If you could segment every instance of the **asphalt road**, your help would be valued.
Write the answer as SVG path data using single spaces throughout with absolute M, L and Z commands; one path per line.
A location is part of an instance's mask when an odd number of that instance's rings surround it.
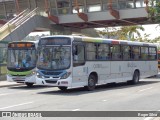
M 146 79 L 142 79 L 139 84 L 135 85 L 128 85 L 124 83 L 112 85 L 105 85 L 99 86 L 93 91 L 87 91 L 82 88 L 70 89 L 68 91 L 64 92 L 55 87 L 51 87 L 35 86 L 32 88 L 28 88 L 24 85 L 13 87 L 6 87 L 0 88 L 0 111 L 143 111 L 147 110 L 154 111 L 160 111 L 160 78 L 148 78 Z M 108 117 L 83 117 L 75 119 L 84 120 L 99 120 L 103 119 L 108 120 L 120 120 L 147 120 L 150 118 L 138 117 L 116 117 L 112 118 Z M 71 117 L 63 118 L 57 117 L 59 118 L 53 118 L 51 119 L 62 120 L 65 119 L 70 120 L 70 119 L 74 120 L 75 118 Z M 6 120 L 9 118 L 2 118 L 2 120 Z M 21 119 L 20 117 L 15 119 Z M 42 120 L 47 118 L 41 118 Z M 50 119 L 52 118 L 48 118 L 46 119 Z

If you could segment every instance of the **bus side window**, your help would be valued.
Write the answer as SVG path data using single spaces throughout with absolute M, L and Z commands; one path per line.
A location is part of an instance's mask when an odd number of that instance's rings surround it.
M 78 60 L 78 56 L 77 47 L 75 44 L 73 47 L 73 60 L 76 61 Z
M 86 49 L 87 53 L 86 54 L 87 60 L 92 60 L 90 61 L 95 60 L 96 60 L 97 55 L 95 54 L 97 54 L 96 51 L 96 44 L 94 43 L 87 43 L 86 45 Z
M 148 58 L 148 47 L 141 47 L 141 59 L 143 60 L 147 60 Z
M 126 60 L 130 60 L 131 59 L 133 55 L 132 54 L 132 50 L 130 46 L 124 45 L 123 47 L 122 45 L 122 49 L 123 59 Z
M 74 45 L 73 48 L 73 57 L 74 63 L 78 63 L 75 65 L 80 65 L 84 63 L 85 61 L 84 53 L 85 49 L 84 51 L 84 46 L 82 45 Z
M 100 60 L 106 60 L 110 59 L 109 56 L 109 45 L 105 44 L 98 44 L 98 51 L 97 49 L 98 53 L 97 55 L 98 55 L 97 59 Z
M 121 55 L 120 45 L 112 45 L 111 47 L 112 59 L 115 60 L 121 60 L 122 56 Z
M 149 47 L 149 60 L 153 60 L 157 59 L 156 50 L 157 49 L 153 47 Z
M 139 60 L 140 58 L 140 50 L 138 46 L 134 46 L 133 48 L 132 46 L 132 58 L 135 60 Z

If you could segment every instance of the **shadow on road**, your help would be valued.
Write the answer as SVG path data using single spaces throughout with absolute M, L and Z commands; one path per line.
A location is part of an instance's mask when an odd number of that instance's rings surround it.
M 26 85 L 22 85 L 20 86 L 16 86 L 8 87 L 8 89 L 15 89 L 28 90 L 32 90 L 41 89 L 50 88 L 48 86 L 44 86 L 34 85 L 31 87 L 27 87 Z
M 84 87 L 79 88 L 75 88 L 69 89 L 65 91 L 57 90 L 56 91 L 52 90 L 53 91 L 38 92 L 37 94 L 53 95 L 58 95 L 67 96 L 71 96 L 85 94 L 93 93 L 98 92 L 105 91 L 114 90 L 121 89 L 125 89 L 134 87 L 146 85 L 150 84 L 159 83 L 160 81 L 140 81 L 138 84 L 134 85 L 129 85 L 126 83 L 119 83 L 115 84 L 117 83 L 112 83 L 111 85 L 111 83 L 103 85 L 96 86 L 96 89 L 93 91 L 88 91 L 85 89 L 84 88 Z

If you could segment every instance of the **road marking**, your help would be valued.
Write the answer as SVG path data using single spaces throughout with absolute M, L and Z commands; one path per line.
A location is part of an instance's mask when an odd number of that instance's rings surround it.
M 140 92 L 141 92 L 154 88 L 152 87 L 144 89 L 137 91 Z
M 10 93 L 6 93 L 0 94 L 0 96 L 10 95 L 20 93 L 30 92 L 28 91 L 20 91 L 22 92 Z
M 75 110 L 71 110 L 74 111 L 79 111 L 81 109 L 73 109 Z
M 28 103 L 23 103 L 15 105 L 4 107 L 0 108 L 0 110 L 4 109 L 11 108 L 19 106 L 25 105 L 33 103 L 34 102 L 26 102 Z

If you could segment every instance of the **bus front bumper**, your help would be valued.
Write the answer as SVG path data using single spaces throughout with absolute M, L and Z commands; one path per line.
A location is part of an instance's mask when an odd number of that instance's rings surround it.
M 7 74 L 7 81 L 10 82 L 24 83 L 36 83 L 36 79 L 35 75 L 25 76 L 14 76 Z
M 60 86 L 67 87 L 71 87 L 71 77 L 69 77 L 66 79 L 50 79 L 38 78 L 36 75 L 36 84 L 39 85 L 52 86 L 59 87 Z

